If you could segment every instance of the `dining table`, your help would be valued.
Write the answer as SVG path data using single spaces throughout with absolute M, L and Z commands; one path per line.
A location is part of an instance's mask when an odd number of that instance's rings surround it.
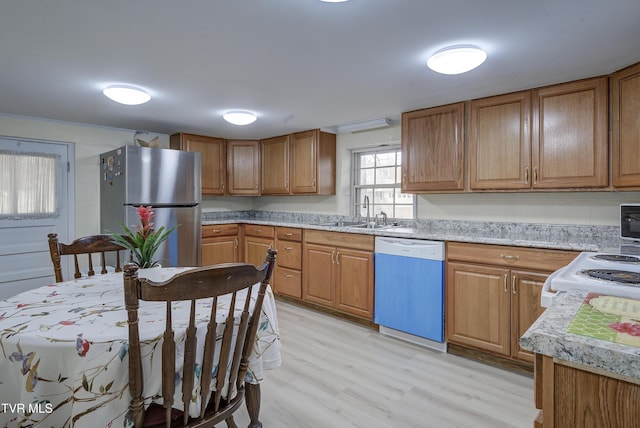
M 130 398 L 129 387 L 128 334 L 127 313 L 124 305 L 123 273 L 110 273 L 42 286 L 0 301 L 0 427 L 133 427 L 129 411 Z M 259 396 L 259 386 L 265 371 L 281 366 L 280 341 L 275 302 L 272 290 L 267 287 L 256 338 L 245 381 L 248 395 Z M 165 303 L 141 301 L 139 310 L 140 338 L 143 348 L 143 367 L 152 365 L 154 360 L 160 361 L 165 320 Z M 189 302 L 172 302 L 174 329 L 176 333 L 176 354 L 183 352 L 180 331 L 189 324 Z M 154 402 L 161 404 L 161 383 L 158 376 L 144 376 L 144 405 Z M 223 328 L 231 296 L 218 297 L 216 312 L 219 330 Z M 191 268 L 162 268 L 154 279 L 162 281 Z M 196 303 L 203 322 L 211 309 L 212 299 L 201 299 Z M 249 398 L 246 403 L 253 422 L 259 412 L 259 400 L 249 408 Z M 252 296 L 256 295 L 258 287 L 254 285 Z M 205 346 L 199 339 L 198 346 Z

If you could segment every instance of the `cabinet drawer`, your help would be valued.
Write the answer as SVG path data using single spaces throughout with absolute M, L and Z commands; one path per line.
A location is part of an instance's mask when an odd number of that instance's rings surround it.
M 277 259 L 277 264 L 281 266 L 300 270 L 302 265 L 301 261 L 302 257 L 302 244 L 298 242 L 280 241 L 277 248 L 278 252 Z
M 574 251 L 546 249 L 540 249 L 521 247 L 481 244 L 477 244 L 449 242 L 446 250 L 447 260 L 454 260 L 498 266 L 535 269 L 548 272 L 552 272 L 570 263 L 579 253 Z
M 275 232 L 277 239 L 281 240 L 301 242 L 302 238 L 302 230 L 298 228 L 282 227 L 276 227 Z
M 261 225 L 245 224 L 244 227 L 244 234 L 250 236 L 266 237 L 273 238 L 275 235 L 274 226 Z
M 367 251 L 374 251 L 374 238 L 373 236 L 350 233 L 330 232 L 315 230 L 305 230 L 305 242 L 314 243 L 325 245 L 347 248 L 359 249 Z
M 274 275 L 275 289 L 276 293 L 290 296 L 298 298 L 302 298 L 302 289 L 301 272 L 285 268 L 278 266 L 275 271 Z
M 238 224 L 219 224 L 217 225 L 202 225 L 202 237 L 204 238 L 208 237 L 225 236 L 234 236 L 238 234 Z

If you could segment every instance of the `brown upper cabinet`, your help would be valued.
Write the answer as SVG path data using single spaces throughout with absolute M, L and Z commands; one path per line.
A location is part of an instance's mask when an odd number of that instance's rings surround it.
M 403 192 L 453 191 L 464 190 L 464 140 L 463 136 L 464 122 L 464 102 L 450 105 L 409 112 L 402 114 L 402 135 L 401 139 L 402 155 L 402 183 L 401 187 Z
M 469 154 L 469 181 L 471 190 L 504 189 L 527 189 L 531 187 L 531 130 L 531 90 L 510 94 L 475 100 L 470 103 Z
M 319 195 L 335 195 L 336 136 L 316 129 L 267 139 L 261 141 L 262 155 L 262 195 L 280 195 L 296 194 Z
M 260 194 L 260 148 L 258 140 L 227 140 L 227 160 L 228 182 L 228 195 L 244 195 L 255 196 Z
M 608 186 L 608 128 L 607 77 L 599 77 L 532 90 L 475 100 L 470 103 L 469 138 L 469 186 L 471 190 L 562 189 L 575 188 L 603 188 Z
M 297 194 L 335 195 L 336 190 L 335 186 L 336 166 L 336 135 L 316 129 L 297 133 L 291 134 L 290 159 L 291 193 Z
M 614 187 L 623 189 L 640 188 L 640 63 L 614 73 L 611 78 L 612 144 L 612 183 Z
M 201 153 L 202 175 L 202 195 L 224 195 L 226 191 L 227 159 L 226 152 L 226 142 L 224 139 L 181 133 L 170 135 L 170 148 Z
M 261 171 L 262 169 L 261 192 L 262 195 L 281 195 L 290 193 L 289 170 L 290 138 L 289 134 L 284 136 L 274 137 L 267 139 L 261 140 Z

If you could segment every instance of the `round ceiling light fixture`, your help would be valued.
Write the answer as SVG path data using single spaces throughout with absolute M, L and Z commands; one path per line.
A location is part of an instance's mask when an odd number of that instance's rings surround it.
M 349 0 L 320 0 L 324 2 L 334 3 L 345 2 Z
M 474 69 L 483 63 L 487 59 L 487 54 L 481 49 L 475 46 L 469 45 L 458 45 L 441 49 L 434 54 L 428 59 L 427 64 L 430 69 L 439 73 L 452 75 L 464 73 Z
M 257 120 L 257 116 L 252 113 L 244 111 L 232 111 L 227 113 L 222 116 L 226 121 L 232 124 L 240 126 L 249 125 Z
M 143 104 L 149 101 L 151 97 L 148 93 L 141 89 L 136 87 L 123 85 L 112 85 L 103 90 L 103 94 L 110 99 L 121 104 L 130 105 L 138 105 Z

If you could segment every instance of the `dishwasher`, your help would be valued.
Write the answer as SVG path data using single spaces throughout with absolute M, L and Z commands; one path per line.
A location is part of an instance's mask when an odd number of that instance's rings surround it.
M 379 325 L 380 333 L 395 337 L 440 351 L 446 352 L 446 344 L 444 340 L 444 242 L 402 238 L 376 237 L 375 242 L 375 293 L 374 322 Z

